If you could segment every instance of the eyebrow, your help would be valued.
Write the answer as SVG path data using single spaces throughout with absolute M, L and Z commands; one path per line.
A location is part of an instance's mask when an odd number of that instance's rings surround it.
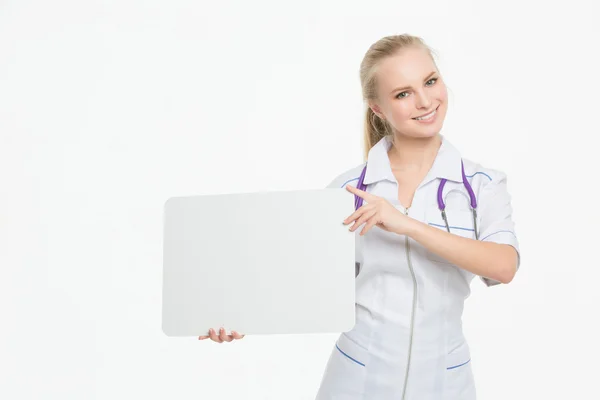
M 409 89 L 412 87 L 409 86 L 405 87 L 397 88 L 391 91 L 390 94 L 391 94 L 397 91 L 401 91 L 404 90 Z M 431 77 L 432 76 L 436 74 L 436 71 L 435 71 L 433 72 L 432 72 L 426 77 L 424 81 L 428 81 Z

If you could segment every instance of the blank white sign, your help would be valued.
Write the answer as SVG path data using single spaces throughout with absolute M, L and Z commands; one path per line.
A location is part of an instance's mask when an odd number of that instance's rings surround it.
M 281 334 L 326 333 L 348 331 L 355 325 L 355 236 L 342 221 L 354 212 L 354 196 L 343 188 L 176 197 L 168 199 L 164 207 L 163 288 L 162 329 L 167 336 L 193 336 L 206 335 L 209 329 L 224 327 L 228 334 L 232 330 L 245 334 Z

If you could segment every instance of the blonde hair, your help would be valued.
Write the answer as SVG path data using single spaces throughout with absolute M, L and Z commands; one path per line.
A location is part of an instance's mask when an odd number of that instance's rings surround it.
M 382 60 L 388 57 L 396 55 L 401 51 L 408 48 L 421 48 L 427 50 L 437 70 L 437 66 L 433 54 L 438 55 L 428 46 L 427 46 L 422 38 L 408 34 L 402 34 L 400 35 L 386 36 L 372 44 L 364 56 L 360 66 L 360 79 L 363 99 L 366 103 L 370 100 L 377 100 L 377 67 Z M 366 161 L 370 150 L 384 136 L 393 134 L 392 129 L 388 122 L 378 117 L 367 104 L 364 125 L 364 156 Z

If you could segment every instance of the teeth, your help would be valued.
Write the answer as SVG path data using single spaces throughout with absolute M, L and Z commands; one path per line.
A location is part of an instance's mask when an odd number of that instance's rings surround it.
M 425 120 L 430 119 L 434 114 L 435 116 L 435 114 L 437 110 L 434 110 L 434 111 L 427 115 L 421 117 L 417 117 L 414 119 L 419 120 Z

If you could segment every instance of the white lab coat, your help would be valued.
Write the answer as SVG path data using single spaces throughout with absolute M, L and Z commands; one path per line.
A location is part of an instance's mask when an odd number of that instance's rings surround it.
M 374 227 L 364 236 L 359 236 L 362 227 L 356 231 L 356 260 L 359 270 L 356 280 L 356 323 L 353 329 L 340 335 L 336 342 L 324 372 L 316 400 L 474 400 L 476 396 L 470 351 L 462 330 L 462 314 L 465 300 L 470 294 L 470 284 L 475 275 L 454 265 L 428 250 L 412 239 Z M 461 155 L 442 135 L 442 143 L 431 170 L 416 191 L 408 216 L 446 231 L 437 203 L 437 190 L 441 178 L 447 179 L 443 194 L 451 233 L 475 239 L 468 193 L 462 184 Z M 478 201 L 478 226 L 481 240 L 512 245 L 519 253 L 519 249 L 511 214 L 512 210 L 504 173 L 484 167 L 462 158 L 466 174 Z M 364 180 L 368 192 L 386 199 L 401 211 L 405 212 L 397 197 L 398 185 L 390 167 L 387 151 L 391 145 L 390 137 L 384 137 L 369 151 L 367 172 Z M 341 188 L 347 184 L 356 185 L 364 163 L 335 178 L 328 187 Z M 488 287 L 500 283 L 479 277 Z

